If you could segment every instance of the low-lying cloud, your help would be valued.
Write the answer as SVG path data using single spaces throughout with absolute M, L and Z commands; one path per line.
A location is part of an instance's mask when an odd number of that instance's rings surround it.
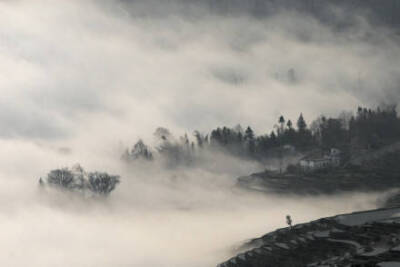
M 243 13 L 221 14 L 194 3 L 182 6 L 179 2 L 141 1 L 30 1 L 0 1 L 0 198 L 1 202 L 0 213 L 4 235 L 0 243 L 0 262 L 8 266 L 191 266 L 212 266 L 231 255 L 229 248 L 243 240 L 283 226 L 288 213 L 297 223 L 342 212 L 375 207 L 378 195 L 359 193 L 326 197 L 296 197 L 255 194 L 234 188 L 236 177 L 263 170 L 265 166 L 220 155 L 215 156 L 215 161 L 201 166 L 168 170 L 156 165 L 127 166 L 119 159 L 123 149 L 141 137 L 148 143 L 153 143 L 152 132 L 156 127 L 166 126 L 179 135 L 197 129 L 204 133 L 217 126 L 250 125 L 259 133 L 270 131 L 281 113 L 295 121 L 301 111 L 309 121 L 322 113 L 330 115 L 362 105 L 374 105 L 384 102 L 399 102 L 398 86 L 400 50 L 397 37 L 390 28 L 374 25 L 360 15 L 355 14 L 347 28 L 339 30 L 311 16 L 292 11 L 283 11 L 264 17 Z M 121 183 L 108 199 L 99 202 L 53 191 L 40 190 L 37 180 L 52 169 L 73 165 L 78 162 L 86 169 L 121 175 Z
M 15 143 L 8 151 L 17 154 L 15 150 L 23 148 L 21 157 L 1 158 L 4 165 L 12 163 L 9 167 L 1 166 L 1 194 L 2 206 L 0 214 L 4 234 L 0 245 L 2 252 L 0 259 L 2 263 L 8 266 L 94 266 L 213 266 L 234 254 L 233 249 L 249 238 L 261 235 L 276 228 L 285 226 L 285 215 L 290 214 L 296 223 L 344 212 L 375 207 L 379 194 L 345 194 L 329 197 L 300 197 L 256 194 L 240 190 L 234 186 L 235 181 L 233 172 L 224 174 L 196 168 L 189 169 L 167 170 L 144 165 L 141 168 L 123 165 L 120 161 L 106 161 L 107 166 L 100 167 L 102 160 L 75 156 L 64 156 L 64 160 L 54 160 L 58 152 L 29 145 Z M 86 199 L 82 196 L 40 187 L 37 183 L 37 177 L 46 175 L 44 169 L 77 159 L 78 157 L 89 166 L 108 170 L 112 173 L 118 171 L 122 176 L 120 186 L 106 199 Z M 243 174 L 249 170 L 242 170 Z
M 357 210 L 375 208 L 378 199 L 384 194 L 359 193 L 343 194 L 327 197 L 306 197 L 257 193 L 241 190 L 235 186 L 236 177 L 260 170 L 262 166 L 221 155 L 213 157 L 214 165 L 210 164 L 209 168 L 200 167 L 165 169 L 156 162 L 128 165 L 106 150 L 99 150 L 95 155 L 84 150 L 76 150 L 70 153 L 61 153 L 57 148 L 20 141 L 1 141 L 3 152 L 0 161 L 0 199 L 2 204 L 0 214 L 4 235 L 0 242 L 2 250 L 0 261 L 7 266 L 145 266 L 213 266 L 233 255 L 235 248 L 248 239 L 285 226 L 285 215 L 290 214 L 296 224 L 321 217 Z M 108 198 L 85 198 L 81 194 L 67 193 L 38 185 L 38 178 L 45 176 L 49 169 L 71 165 L 78 160 L 88 170 L 105 170 L 112 174 L 121 174 L 121 182 Z

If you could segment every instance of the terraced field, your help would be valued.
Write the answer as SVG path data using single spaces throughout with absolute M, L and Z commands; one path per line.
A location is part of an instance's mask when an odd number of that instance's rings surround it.
M 259 238 L 254 239 L 242 246 L 241 250 L 246 251 L 218 265 L 218 267 L 258 267 L 279 266 L 284 267 L 311 266 L 400 266 L 400 208 L 390 208 L 335 216 L 321 219 L 304 224 L 297 225 L 291 228 L 283 228 L 267 234 Z

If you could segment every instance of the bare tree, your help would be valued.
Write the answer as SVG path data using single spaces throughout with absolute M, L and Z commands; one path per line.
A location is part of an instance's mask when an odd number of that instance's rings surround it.
M 92 172 L 86 173 L 80 165 L 77 165 L 70 169 L 68 168 L 56 169 L 49 172 L 46 178 L 46 183 L 41 177 L 39 180 L 39 185 L 44 186 L 48 185 L 54 187 L 62 189 L 66 189 L 71 191 L 75 191 L 82 192 L 89 191 L 94 194 L 103 195 L 107 195 L 114 190 L 116 186 L 120 181 L 120 177 L 116 175 L 110 175 L 104 172 Z
M 286 222 L 291 229 L 292 227 L 292 220 L 290 215 L 287 215 L 286 218 Z

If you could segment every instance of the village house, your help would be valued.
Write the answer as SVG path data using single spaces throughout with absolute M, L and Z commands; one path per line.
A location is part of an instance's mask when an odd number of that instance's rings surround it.
M 330 153 L 325 154 L 321 152 L 315 152 L 308 155 L 301 159 L 299 163 L 301 167 L 305 170 L 309 171 L 338 166 L 340 165 L 341 157 L 341 152 L 340 150 L 335 148 L 331 148 L 329 152 Z

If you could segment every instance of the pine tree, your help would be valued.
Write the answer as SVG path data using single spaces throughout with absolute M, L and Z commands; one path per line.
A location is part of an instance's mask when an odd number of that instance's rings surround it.
M 244 135 L 245 140 L 253 140 L 254 138 L 254 133 L 252 129 L 251 130 L 250 126 L 248 126 L 245 132 L 245 137 Z
M 288 119 L 287 124 L 288 129 L 292 129 L 292 123 L 290 119 L 289 121 Z
M 301 113 L 298 119 L 297 124 L 297 125 L 299 132 L 304 132 L 306 130 L 307 126 L 307 125 L 303 117 L 302 113 Z
M 244 138 L 247 143 L 248 147 L 248 150 L 250 154 L 254 154 L 255 150 L 255 146 L 254 133 L 250 126 L 246 129 Z
M 197 144 L 199 148 L 203 148 L 203 144 L 205 140 L 204 136 L 198 131 L 196 129 L 193 134 L 195 136 L 197 143 Z
M 278 135 L 282 135 L 284 132 L 284 128 L 285 120 L 283 116 L 281 115 L 279 119 L 280 128 L 278 134 Z
M 271 131 L 269 139 L 271 147 L 273 147 L 277 145 L 277 137 L 274 131 Z

